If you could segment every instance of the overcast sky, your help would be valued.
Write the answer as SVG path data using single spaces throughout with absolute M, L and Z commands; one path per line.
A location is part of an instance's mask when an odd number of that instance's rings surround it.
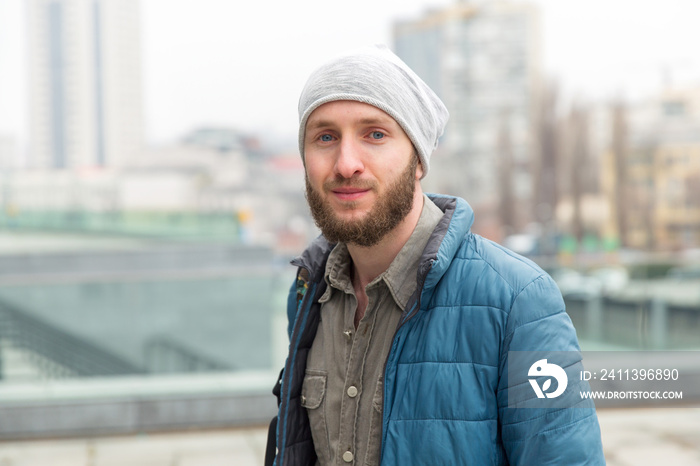
M 374 43 L 391 43 L 391 24 L 396 19 L 417 18 L 425 9 L 451 4 L 449 0 L 356 0 L 349 2 L 268 0 L 259 2 L 222 0 L 142 0 L 143 70 L 147 138 L 151 142 L 164 142 L 175 139 L 194 127 L 205 124 L 226 125 L 256 132 L 264 136 L 265 131 L 292 136 L 296 129 L 296 105 L 299 93 L 309 72 L 328 57 L 347 49 Z M 542 5 L 544 64 L 548 75 L 557 77 L 569 92 L 588 97 L 601 97 L 619 94 L 635 97 L 660 88 L 665 69 L 675 82 L 700 82 L 700 28 L 696 25 L 700 14 L 700 0 L 535 0 Z M 26 100 L 24 50 L 24 9 L 22 0 L 0 0 L 0 133 L 16 134 L 23 142 L 26 138 Z

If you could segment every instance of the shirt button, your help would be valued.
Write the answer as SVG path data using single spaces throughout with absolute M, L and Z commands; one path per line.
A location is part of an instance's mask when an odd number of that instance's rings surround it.
M 348 396 L 352 398 L 356 397 L 358 393 L 358 389 L 354 386 L 350 386 L 347 390 L 347 392 Z
M 342 456 L 343 460 L 347 463 L 349 463 L 353 461 L 354 456 L 352 452 L 350 451 L 346 451 Z
M 344 331 L 343 333 L 346 337 L 347 340 L 351 340 L 352 336 L 352 331 L 346 330 L 348 331 Z

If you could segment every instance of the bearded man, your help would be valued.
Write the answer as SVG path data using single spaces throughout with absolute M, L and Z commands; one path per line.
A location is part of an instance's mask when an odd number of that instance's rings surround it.
M 420 187 L 449 115 L 440 99 L 411 69 L 385 47 L 374 47 L 346 54 L 325 63 L 310 76 L 299 100 L 299 146 L 306 172 L 306 194 L 313 218 L 323 234 L 293 263 L 299 270 L 288 303 L 290 353 L 275 390 L 280 412 L 272 424 L 266 461 L 278 465 L 487 465 L 604 464 L 599 425 L 590 399 L 562 408 L 531 407 L 526 404 L 536 397 L 524 378 L 508 380 L 508 363 L 511 352 L 579 352 L 576 335 L 556 285 L 537 265 L 469 231 L 474 215 L 466 201 L 447 195 L 425 195 Z M 572 374 L 580 362 L 576 359 L 567 370 Z

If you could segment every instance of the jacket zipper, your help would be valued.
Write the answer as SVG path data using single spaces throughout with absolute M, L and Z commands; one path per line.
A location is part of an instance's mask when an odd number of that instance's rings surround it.
M 426 278 L 432 268 L 433 259 L 430 264 L 430 265 L 425 273 L 421 278 L 421 280 L 417 288 L 419 292 L 415 302 L 413 306 L 406 316 L 399 323 L 392 338 L 392 345 L 388 356 L 384 363 L 383 373 L 384 375 L 384 380 L 382 402 L 381 444 L 380 453 L 380 466 L 382 460 L 385 443 L 385 437 L 386 431 L 384 427 L 386 396 L 386 391 L 388 386 L 387 381 L 387 376 L 386 371 L 389 359 L 392 357 L 400 340 L 397 336 L 399 331 L 403 325 L 417 314 L 420 308 L 421 297 Z
M 310 271 L 305 267 L 299 266 L 299 271 L 297 281 L 303 280 L 305 289 L 301 300 L 298 299 L 300 286 L 297 282 L 297 313 L 295 319 L 295 323 L 298 318 L 304 318 L 303 314 L 310 295 L 314 295 L 316 291 L 316 286 L 309 287 Z M 286 437 L 287 425 L 287 420 L 289 408 L 289 400 L 285 400 L 284 423 L 278 422 L 277 433 L 278 439 L 282 440 L 278 446 L 278 454 L 273 464 L 282 466 L 284 443 L 285 438 L 279 439 L 280 428 L 282 429 L 283 437 Z M 289 371 L 285 369 L 285 373 L 283 374 L 282 389 L 283 392 L 291 389 L 291 380 L 293 373 L 292 369 L 295 364 L 293 360 L 289 362 Z M 292 331 L 291 337 L 296 337 L 297 341 L 300 337 L 304 329 L 299 329 L 299 334 L 296 334 Z M 287 383 L 284 382 L 284 377 L 288 371 Z M 302 277 L 301 271 L 306 271 L 306 276 Z M 296 352 L 296 344 L 295 346 L 295 354 Z

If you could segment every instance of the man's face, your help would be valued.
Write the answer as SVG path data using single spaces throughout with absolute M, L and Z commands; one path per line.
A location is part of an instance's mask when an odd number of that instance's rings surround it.
M 336 101 L 322 105 L 313 112 L 307 122 L 305 137 L 306 194 L 314 220 L 326 238 L 332 242 L 345 242 L 367 247 L 377 243 L 403 220 L 413 207 L 416 187 L 422 174 L 412 143 L 397 122 L 382 110 L 370 105 L 353 101 Z

